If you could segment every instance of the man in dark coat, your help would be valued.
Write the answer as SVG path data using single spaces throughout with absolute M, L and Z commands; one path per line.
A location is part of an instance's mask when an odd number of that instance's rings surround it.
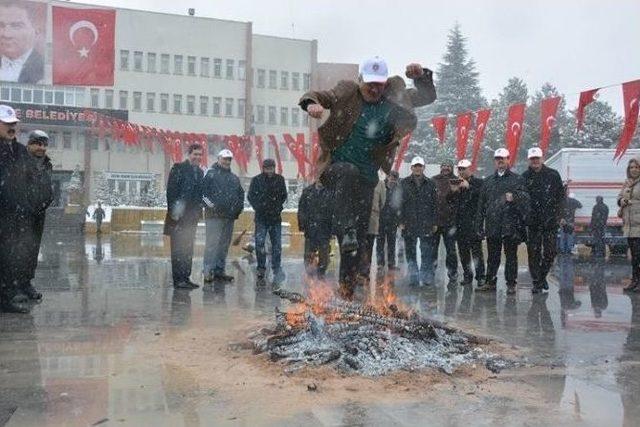
M 601 258 L 605 256 L 605 238 L 607 223 L 609 215 L 609 208 L 603 201 L 603 196 L 596 196 L 596 203 L 593 208 L 590 225 L 592 240 L 593 256 Z
M 471 285 L 474 278 L 474 273 L 472 269 L 472 259 L 475 270 L 475 278 L 477 282 L 477 287 L 483 286 L 485 278 L 485 260 L 482 247 L 482 241 L 476 233 L 475 224 L 475 212 L 477 208 L 480 194 L 483 186 L 483 180 L 474 176 L 471 170 L 471 162 L 463 158 L 457 165 L 459 180 L 453 181 L 451 190 L 456 204 L 455 212 L 456 238 L 459 254 L 463 269 L 464 279 L 460 284 L 465 285 Z
M 231 170 L 231 165 L 233 154 L 229 149 L 223 149 L 218 154 L 217 162 L 207 171 L 202 184 L 203 201 L 205 208 L 206 236 L 204 259 L 204 282 L 230 282 L 235 278 L 225 273 L 226 260 L 233 233 L 234 224 L 244 208 L 244 192 L 239 179 Z
M 169 174 L 166 193 L 167 205 L 167 212 L 165 220 L 164 234 L 170 236 L 171 247 L 172 274 L 174 287 L 178 289 L 193 289 L 199 286 L 190 280 L 193 254 L 197 225 L 202 213 L 202 188 L 203 172 L 200 166 L 202 155 L 202 147 L 198 144 L 191 144 L 188 149 L 188 159 L 182 162 L 174 164 Z
M 257 276 L 260 281 L 265 280 L 266 266 L 266 258 L 265 243 L 268 234 L 271 244 L 271 263 L 274 284 L 279 285 L 284 281 L 284 273 L 281 266 L 282 243 L 281 236 L 281 213 L 287 197 L 286 185 L 282 175 L 276 174 L 275 169 L 276 165 L 274 159 L 264 159 L 262 167 L 263 172 L 252 179 L 249 190 L 248 199 L 255 212 L 254 222 L 255 226 L 255 245 L 257 261 Z
M 445 262 L 450 285 L 455 285 L 457 281 L 457 275 L 458 261 L 456 251 L 456 206 L 453 195 L 451 191 L 451 184 L 452 180 L 456 180 L 453 170 L 453 162 L 447 160 L 441 163 L 441 173 L 432 177 L 436 185 L 438 198 L 437 213 L 437 229 L 434 235 L 433 250 L 433 256 L 434 270 L 437 266 L 438 256 L 440 241 L 443 240 L 446 253 L 446 258 Z
M 303 191 L 300 198 L 297 212 L 299 230 L 304 233 L 305 238 L 304 257 L 305 267 L 308 275 L 323 279 L 328 265 L 331 234 L 332 228 L 333 196 L 329 190 L 318 180 L 313 184 L 306 187 Z M 315 259 L 317 253 L 317 263 Z
M 411 168 L 412 174 L 401 181 L 401 189 L 402 197 L 400 218 L 401 228 L 405 243 L 406 258 L 408 263 L 409 285 L 418 287 L 421 281 L 425 287 L 434 284 L 434 272 L 432 259 L 433 243 L 433 236 L 436 229 L 437 215 L 437 192 L 435 183 L 424 175 L 424 160 L 420 157 L 414 157 L 411 162 Z M 421 264 L 418 269 L 416 247 L 418 238 L 420 242 Z
M 574 230 L 575 232 L 575 215 L 577 210 L 582 208 L 582 204 L 576 199 L 574 193 L 569 193 L 568 185 L 566 185 L 565 191 L 568 195 L 565 201 L 562 217 L 560 221 L 560 233 L 559 252 L 563 254 L 570 254 L 574 251 L 575 241 Z
M 497 283 L 497 274 L 503 248 L 506 257 L 505 276 L 507 284 L 507 294 L 515 294 L 516 290 L 518 268 L 517 249 L 520 243 L 526 240 L 526 222 L 529 206 L 529 197 L 521 176 L 511 171 L 509 167 L 509 151 L 504 148 L 499 148 L 494 152 L 495 173 L 484 180 L 484 184 L 479 199 L 476 220 L 476 225 L 479 236 L 486 236 L 488 255 L 486 284 L 476 290 L 495 292 Z
M 98 202 L 97 206 L 93 213 L 93 218 L 96 222 L 96 232 L 97 234 L 101 234 L 101 229 L 102 223 L 106 215 L 105 211 L 102 207 L 101 202 Z
M 532 293 L 538 293 L 544 290 L 548 290 L 547 275 L 555 259 L 557 252 L 557 232 L 562 212 L 565 194 L 560 174 L 555 170 L 543 165 L 543 151 L 538 147 L 533 147 L 528 150 L 529 167 L 522 175 L 528 193 L 530 197 L 530 213 L 528 220 L 527 250 L 529 270 L 533 282 Z
M 322 119 L 325 109 L 330 110 L 329 116 L 319 129 L 321 154 L 317 164 L 321 181 L 335 194 L 334 231 L 337 236 L 341 254 L 340 271 L 340 293 L 349 299 L 358 280 L 359 267 L 367 253 L 367 235 L 374 189 L 378 182 L 378 171 L 381 167 L 386 173 L 390 171 L 397 147 L 402 139 L 415 129 L 417 121 L 413 108 L 432 103 L 436 97 L 431 71 L 418 64 L 409 64 L 406 69 L 406 76 L 413 80 L 415 88 L 407 89 L 403 79 L 399 75 L 389 78 L 387 64 L 382 58 L 375 57 L 362 62 L 359 82 L 341 80 L 334 89 L 326 91 L 311 91 L 303 95 L 298 105 L 312 117 Z
M 44 228 L 46 210 L 53 201 L 53 193 L 51 176 L 52 162 L 46 154 L 49 138 L 45 131 L 35 130 L 29 134 L 27 146 L 27 150 L 31 159 L 31 180 L 28 185 L 30 192 L 30 203 L 34 206 L 29 218 L 31 221 L 29 241 L 30 245 L 29 267 L 27 275 L 21 282 L 21 290 L 29 299 L 36 300 L 42 299 L 42 294 L 36 290 L 32 283 L 35 276 L 39 251 Z
M 10 106 L 0 105 L 0 260 L 0 305 L 3 311 L 25 313 L 29 310 L 23 303 L 26 298 L 21 292 L 20 285 L 29 269 L 29 256 L 31 247 L 27 236 L 30 235 L 32 207 L 30 200 L 29 185 L 32 172 L 32 165 L 30 157 L 25 146 L 17 142 L 16 137 L 18 120 L 15 112 Z
M 385 267 L 385 243 L 386 245 L 386 260 L 389 271 L 397 269 L 396 264 L 396 236 L 400 218 L 401 196 L 401 190 L 398 184 L 399 175 L 397 171 L 390 171 L 385 182 L 387 192 L 384 206 L 380 215 L 380 220 L 379 231 L 376 242 L 377 260 L 378 268 Z

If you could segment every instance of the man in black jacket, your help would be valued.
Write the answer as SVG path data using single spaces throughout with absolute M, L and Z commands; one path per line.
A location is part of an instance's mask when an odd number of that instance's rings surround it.
M 214 281 L 227 282 L 234 280 L 233 276 L 225 274 L 227 256 L 233 233 L 234 223 L 244 208 L 244 191 L 237 176 L 231 170 L 231 164 L 233 156 L 232 152 L 226 148 L 219 152 L 217 161 L 207 172 L 202 183 L 203 202 L 205 206 L 206 236 L 204 259 L 204 282 L 210 282 Z
M 479 200 L 476 219 L 477 232 L 480 237 L 486 235 L 488 252 L 486 284 L 477 291 L 490 291 L 495 292 L 497 283 L 497 274 L 501 259 L 502 250 L 504 249 L 506 259 L 505 274 L 507 285 L 507 294 L 515 294 L 516 290 L 518 268 L 517 249 L 520 243 L 526 240 L 526 222 L 529 206 L 529 197 L 521 176 L 511 171 L 509 167 L 509 151 L 504 148 L 499 148 L 494 152 L 495 173 L 485 179 Z
M 193 289 L 199 286 L 190 280 L 194 245 L 197 225 L 202 213 L 202 191 L 201 186 L 203 178 L 203 173 L 200 164 L 202 156 L 202 147 L 198 144 L 191 144 L 188 149 L 188 158 L 183 162 L 174 164 L 169 174 L 166 193 L 167 205 L 167 214 L 165 219 L 164 234 L 171 237 L 171 250 L 172 272 L 174 287 L 178 289 Z
M 42 294 L 36 290 L 32 283 L 35 276 L 39 251 L 44 228 L 46 210 L 53 201 L 53 196 L 51 176 L 52 166 L 51 159 L 46 155 L 49 138 L 45 131 L 35 130 L 29 134 L 27 148 L 31 161 L 31 175 L 32 179 L 29 184 L 30 200 L 33 206 L 32 213 L 29 218 L 31 222 L 29 240 L 30 253 L 29 258 L 29 267 L 21 283 L 21 290 L 29 299 L 36 300 L 42 299 Z
M 29 198 L 29 185 L 31 174 L 31 160 L 25 146 L 17 142 L 16 137 L 18 120 L 15 112 L 10 106 L 0 105 L 0 258 L 0 306 L 4 311 L 23 313 L 28 312 L 28 308 L 22 304 L 25 298 L 20 289 L 20 281 L 24 278 L 25 264 L 29 254 L 29 246 L 25 234 L 30 228 L 29 218 L 32 212 L 32 208 Z
M 453 162 L 447 160 L 441 163 L 441 173 L 432 177 L 437 189 L 437 229 L 434 235 L 433 250 L 433 255 L 434 271 L 437 266 L 440 241 L 444 242 L 446 254 L 445 263 L 450 285 L 456 286 L 458 262 L 456 251 L 456 232 L 455 228 L 456 216 L 456 206 L 451 191 L 451 184 L 452 180 L 456 180 L 453 170 Z
M 385 242 L 386 246 L 387 263 L 389 271 L 397 269 L 396 264 L 396 236 L 400 218 L 401 196 L 401 190 L 398 181 L 399 175 L 397 171 L 390 171 L 385 181 L 387 192 L 384 206 L 380 215 L 380 220 L 379 231 L 376 242 L 377 260 L 378 268 L 385 267 Z
M 248 200 L 255 212 L 255 246 L 256 252 L 258 281 L 265 280 L 266 264 L 266 257 L 265 246 L 267 233 L 270 240 L 272 257 L 271 262 L 274 284 L 279 285 L 284 281 L 284 273 L 281 267 L 282 244 L 281 239 L 281 213 L 287 197 L 287 192 L 284 178 L 275 172 L 275 161 L 271 159 L 264 159 L 262 167 L 263 172 L 251 180 L 248 196 Z
M 482 246 L 482 241 L 476 233 L 475 224 L 475 212 L 477 208 L 480 194 L 483 186 L 483 180 L 474 176 L 471 170 L 471 161 L 464 159 L 457 164 L 459 180 L 453 181 L 451 189 L 456 206 L 455 212 L 456 236 L 458 250 L 464 273 L 464 279 L 460 284 L 465 285 L 472 285 L 474 274 L 472 267 L 472 259 L 475 270 L 475 278 L 477 282 L 477 287 L 483 286 L 485 278 L 485 261 Z
M 533 147 L 528 150 L 529 167 L 522 175 L 528 193 L 530 197 L 530 213 L 528 223 L 527 247 L 529 270 L 533 282 L 532 293 L 538 293 L 544 290 L 548 290 L 547 275 L 555 259 L 557 252 L 557 233 L 565 197 L 565 193 L 560 175 L 556 170 L 549 168 L 543 164 L 543 151 L 538 147 Z
M 417 287 L 421 282 L 426 286 L 432 285 L 434 281 L 434 274 L 432 254 L 433 248 L 433 236 L 436 229 L 437 194 L 435 183 L 424 175 L 424 160 L 420 157 L 414 157 L 411 162 L 411 168 L 412 174 L 401 181 L 402 198 L 400 219 L 402 231 L 405 242 L 406 259 L 408 264 L 409 284 Z M 421 264 L 418 270 L 416 247 L 418 238 L 420 240 Z
M 329 262 L 329 248 L 332 231 L 333 195 L 318 179 L 314 184 L 308 186 L 304 189 L 300 198 L 297 212 L 299 230 L 304 233 L 305 238 L 304 257 L 305 267 L 308 275 L 323 279 Z M 316 252 L 318 257 L 317 264 L 315 260 Z
M 602 258 L 605 257 L 605 236 L 607 223 L 609 215 L 609 208 L 603 201 L 603 196 L 596 196 L 596 203 L 593 208 L 590 224 L 592 239 L 593 256 Z

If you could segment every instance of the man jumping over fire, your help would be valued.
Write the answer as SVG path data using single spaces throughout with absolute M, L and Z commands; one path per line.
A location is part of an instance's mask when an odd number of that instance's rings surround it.
M 390 171 L 400 140 L 415 129 L 417 120 L 412 108 L 430 104 L 437 98 L 431 71 L 416 63 L 406 66 L 406 76 L 413 80 L 415 88 L 406 88 L 404 80 L 399 76 L 388 77 L 388 69 L 385 60 L 376 56 L 361 63 L 359 82 L 342 80 L 332 90 L 306 92 L 298 104 L 313 118 L 320 119 L 326 110 L 330 111 L 327 120 L 319 129 L 321 153 L 318 163 L 318 175 L 322 183 L 334 193 L 335 200 L 333 232 L 337 236 L 341 254 L 339 279 L 341 296 L 346 299 L 352 299 L 357 278 L 359 262 L 366 252 L 366 236 L 374 188 L 378 181 L 378 171 L 381 167 L 386 173 Z

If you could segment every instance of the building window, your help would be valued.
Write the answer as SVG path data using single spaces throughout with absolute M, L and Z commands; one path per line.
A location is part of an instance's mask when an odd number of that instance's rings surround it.
M 200 115 L 206 116 L 207 114 L 208 116 L 208 108 L 209 100 L 208 96 L 200 96 Z
M 257 114 L 256 123 L 261 124 L 263 124 L 265 119 L 265 107 L 261 105 L 258 105 L 257 108 Z
M 23 102 L 30 103 L 32 102 L 32 96 L 33 92 L 32 89 L 23 89 L 23 95 L 22 93 Z
M 277 111 L 275 106 L 269 106 L 268 109 L 268 124 L 271 125 L 275 125 L 277 124 L 276 119 L 276 111 Z
M 246 61 L 244 60 L 239 60 L 238 63 L 238 79 L 241 80 L 245 80 L 246 78 Z
M 49 148 L 50 148 L 54 149 L 57 148 L 57 133 L 55 132 L 49 132 Z
M 310 74 L 306 73 L 304 73 L 303 80 L 303 89 L 307 91 L 310 90 Z
M 148 93 L 146 94 L 147 104 L 147 110 L 148 112 L 152 112 L 155 111 L 155 93 Z
M 277 89 L 277 71 L 273 70 L 270 70 L 269 73 L 269 88 L 272 89 Z
M 187 74 L 191 76 L 195 76 L 196 74 L 196 57 L 192 56 L 188 56 L 188 65 Z
M 174 94 L 173 101 L 173 113 L 180 114 L 181 114 L 182 110 L 182 95 Z
M 123 110 L 127 110 L 128 108 L 128 91 L 119 91 L 119 109 Z
M 174 74 L 178 75 L 182 75 L 183 73 L 183 56 L 181 55 L 174 55 Z
M 164 74 L 169 74 L 170 62 L 170 55 L 168 54 L 161 54 L 160 72 Z
M 291 82 L 292 90 L 300 90 L 300 73 L 296 72 L 293 72 Z
M 63 149 L 71 149 L 72 145 L 72 134 L 69 132 L 63 132 Z
M 265 87 L 266 75 L 266 70 L 262 69 L 258 69 L 257 72 L 257 87 L 259 88 L 263 88 Z
M 212 114 L 215 116 L 220 116 L 221 114 L 221 98 L 219 97 L 214 97 L 212 101 Z
M 165 113 L 169 112 L 168 102 L 169 104 L 169 94 L 165 93 L 161 93 L 160 100 L 160 112 Z
M 281 107 L 281 109 L 280 124 L 283 126 L 288 126 L 288 110 L 290 110 L 286 107 Z
M 140 92 L 133 92 L 133 110 L 136 111 L 141 111 L 142 93 Z
M 289 73 L 285 71 L 282 71 L 281 74 L 281 82 L 280 89 L 288 89 L 289 87 Z
M 233 98 L 225 98 L 225 116 L 229 117 L 233 116 L 233 106 L 234 102 Z
M 57 89 L 54 93 L 54 104 L 59 105 L 64 105 L 65 99 L 65 95 L 64 91 L 58 90 Z
M 92 108 L 99 108 L 99 89 L 94 88 L 90 88 L 90 104 Z
M 218 58 L 214 58 L 214 70 L 213 77 L 217 78 L 221 78 L 222 76 L 222 59 Z
M 152 73 L 156 73 L 156 53 L 147 53 L 147 72 Z
M 114 91 L 110 89 L 105 89 L 105 108 L 108 109 L 113 109 L 113 101 Z
M 241 118 L 245 118 L 246 99 L 238 99 L 238 117 Z
M 294 108 L 291 109 L 291 125 L 295 127 L 297 127 L 300 125 L 299 120 L 299 115 L 300 111 L 299 109 L 294 107 Z
M 187 98 L 187 114 L 195 114 L 195 96 L 191 95 L 188 95 Z
M 143 52 L 139 51 L 135 51 L 134 54 L 134 71 L 138 71 L 140 72 L 142 71 L 143 57 Z
M 233 79 L 234 77 L 234 60 L 232 59 L 227 59 L 226 62 L 226 78 L 229 79 Z
M 35 89 L 33 95 L 33 103 L 43 103 L 43 97 L 44 93 L 43 90 L 39 89 Z
M 126 71 L 129 70 L 129 51 L 127 50 L 121 50 L 120 53 L 120 70 Z
M 209 58 L 207 58 L 203 57 L 202 59 L 201 57 L 201 73 L 200 75 L 204 77 L 209 77 L 210 75 L 210 62 Z

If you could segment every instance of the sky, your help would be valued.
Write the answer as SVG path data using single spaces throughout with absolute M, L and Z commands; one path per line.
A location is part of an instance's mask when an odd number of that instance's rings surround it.
M 366 57 L 379 55 L 387 59 L 391 72 L 402 73 L 406 64 L 414 61 L 435 70 L 445 51 L 448 31 L 458 22 L 468 42 L 468 52 L 476 63 L 484 96 L 489 100 L 496 97 L 510 77 L 517 76 L 525 81 L 531 94 L 546 82 L 552 83 L 567 96 L 567 107 L 575 108 L 580 91 L 640 78 L 640 0 L 528 0 L 451 0 L 447 1 L 381 0 L 358 1 L 354 0 L 253 0 L 188 0 L 183 3 L 170 0 L 82 0 L 87 3 L 171 13 L 186 14 L 189 7 L 195 8 L 197 16 L 253 22 L 254 33 L 318 40 L 319 61 L 359 63 Z M 601 90 L 600 99 L 610 102 L 616 111 L 623 112 L 620 86 Z

